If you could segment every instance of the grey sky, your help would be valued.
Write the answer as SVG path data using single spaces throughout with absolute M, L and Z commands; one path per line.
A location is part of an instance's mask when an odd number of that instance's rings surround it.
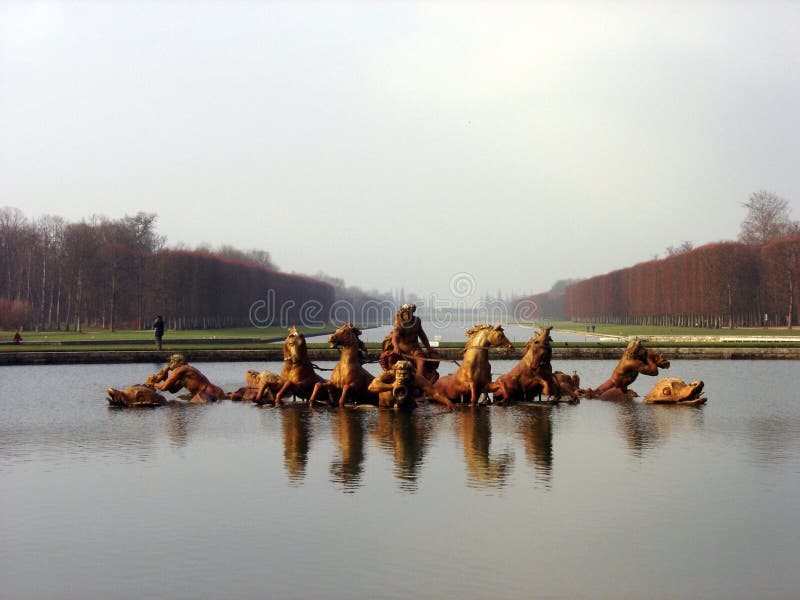
M 558 279 L 595 275 L 643 261 L 686 239 L 697 245 L 737 236 L 748 194 L 764 187 L 790 200 L 795 219 L 800 192 L 800 3 L 741 3 L 239 2 L 5 2 L 0 2 L 0 205 L 17 206 L 32 218 L 49 212 L 75 221 L 95 213 L 115 218 L 141 210 L 159 214 L 159 230 L 172 242 L 266 248 L 284 270 L 311 273 L 321 270 L 363 287 L 398 288 L 446 297 L 454 274 L 469 272 L 478 292 L 545 291 Z

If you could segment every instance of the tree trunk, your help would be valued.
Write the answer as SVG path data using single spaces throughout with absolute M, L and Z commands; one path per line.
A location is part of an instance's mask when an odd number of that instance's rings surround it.
M 115 319 L 116 311 L 117 285 L 117 276 L 116 271 L 113 271 L 111 279 L 111 293 L 110 304 L 109 325 L 109 329 L 112 334 L 115 330 L 116 324 L 116 317 Z

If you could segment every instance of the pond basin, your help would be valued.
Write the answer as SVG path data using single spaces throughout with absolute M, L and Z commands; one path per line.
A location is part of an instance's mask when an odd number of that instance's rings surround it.
M 705 381 L 709 403 L 700 407 L 676 407 L 583 400 L 579 405 L 460 408 L 452 412 L 427 407 L 410 414 L 374 409 L 308 409 L 300 403 L 279 409 L 230 402 L 140 410 L 108 409 L 104 389 L 139 383 L 162 364 L 0 366 L 0 573 L 3 598 L 489 598 L 791 598 L 800 588 L 796 503 L 800 493 L 800 408 L 794 383 L 797 371 L 794 361 L 675 360 L 664 375 Z M 197 366 L 226 391 L 242 385 L 247 368 L 280 370 L 280 363 L 210 362 Z M 614 360 L 554 360 L 554 369 L 580 373 L 583 385 L 596 386 L 612 372 Z M 633 386 L 643 396 L 658 378 L 640 376 Z M 514 362 L 492 362 L 495 375 L 508 371 Z M 456 367 L 444 361 L 442 374 Z

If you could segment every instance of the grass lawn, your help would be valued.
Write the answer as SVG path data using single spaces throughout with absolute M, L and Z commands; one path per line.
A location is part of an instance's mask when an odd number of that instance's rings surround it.
M 11 344 L 14 331 L 0 331 L 0 352 L 113 350 L 130 351 L 155 349 L 152 330 L 125 330 L 112 333 L 105 330 L 88 329 L 81 333 L 69 332 L 22 332 L 23 343 L 19 345 Z M 739 337 L 745 340 L 734 342 L 676 340 L 652 342 L 662 347 L 775 347 L 777 343 L 757 340 L 745 341 L 750 337 L 756 338 L 767 336 L 796 337 L 797 342 L 780 341 L 779 346 L 793 347 L 800 344 L 800 330 L 788 330 L 784 328 L 763 329 L 720 329 L 603 325 L 595 325 L 596 336 L 638 336 L 646 339 L 651 336 L 693 336 Z M 267 339 L 284 338 L 288 328 L 284 327 L 254 328 L 239 328 L 195 330 L 169 330 L 164 334 L 163 351 L 177 352 L 199 349 L 207 350 L 260 349 L 267 347 Z M 567 345 L 571 347 L 626 346 L 625 340 L 599 342 L 597 338 L 589 337 L 585 342 L 553 343 L 554 347 Z M 561 330 L 585 334 L 587 323 L 562 321 L 545 323 Z M 336 330 L 334 325 L 314 327 L 299 327 L 306 336 L 325 334 Z M 444 342 L 441 347 L 464 347 L 462 342 Z M 309 343 L 309 348 L 328 348 L 328 343 Z M 374 352 L 379 351 L 380 343 L 369 343 L 369 349 Z M 520 342 L 514 345 L 522 348 L 525 344 Z
M 112 333 L 102 329 L 87 329 L 80 333 L 59 331 L 44 331 L 40 332 L 28 331 L 22 331 L 23 341 L 49 341 L 53 342 L 68 341 L 87 341 L 110 342 L 118 340 L 145 340 L 151 343 L 154 339 L 153 330 L 120 330 Z M 260 339 L 286 336 L 288 327 L 275 327 L 259 328 L 251 327 L 249 328 L 236 328 L 193 330 L 167 330 L 163 338 L 165 343 L 171 338 L 184 340 L 197 339 Z M 305 335 L 315 335 L 335 330 L 333 326 L 310 327 L 300 326 L 300 331 Z M 0 331 L 0 341 L 10 341 L 14 335 L 14 331 Z
M 638 336 L 640 337 L 669 335 L 680 336 L 748 337 L 781 336 L 797 336 L 800 342 L 800 329 L 774 328 L 745 328 L 731 329 L 725 328 L 715 329 L 711 328 L 646 326 L 624 325 L 595 324 L 594 334 L 600 335 Z M 587 333 L 587 327 L 591 328 L 593 324 L 568 321 L 555 321 L 546 323 L 557 329 L 579 333 Z

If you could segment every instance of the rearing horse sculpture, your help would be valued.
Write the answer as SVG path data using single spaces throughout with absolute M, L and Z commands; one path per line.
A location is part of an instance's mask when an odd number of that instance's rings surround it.
M 275 406 L 280 405 L 285 394 L 290 393 L 302 399 L 309 399 L 313 392 L 315 385 L 319 383 L 326 383 L 324 379 L 316 373 L 308 355 L 308 351 L 305 337 L 294 326 L 289 329 L 289 334 L 285 340 L 283 347 L 284 365 L 277 386 L 271 378 L 263 378 L 254 401 L 262 403 L 264 392 L 268 389 L 273 392 L 273 388 L 278 387 L 274 400 Z
M 470 393 L 470 404 L 475 405 L 482 394 L 486 392 L 487 387 L 491 380 L 491 369 L 488 357 L 490 347 L 513 348 L 512 344 L 505 335 L 501 325 L 494 326 L 487 324 L 474 326 L 466 332 L 468 340 L 464 350 L 464 357 L 461 365 L 456 372 L 441 378 L 434 385 L 435 389 L 451 400 L 460 399 L 464 394 Z
M 320 390 L 327 389 L 330 395 L 331 389 L 336 390 L 339 396 L 339 406 L 343 406 L 348 399 L 361 403 L 378 404 L 378 395 L 367 390 L 374 377 L 362 366 L 362 359 L 366 357 L 366 349 L 359 337 L 362 331 L 351 324 L 341 325 L 329 338 L 329 342 L 332 347 L 341 348 L 341 357 L 333 371 L 329 382 L 315 384 L 314 388 L 309 401 L 312 405 Z
M 529 396 L 542 395 L 550 397 L 559 397 L 563 392 L 551 365 L 552 351 L 550 334 L 552 327 L 542 329 L 526 343 L 524 356 L 512 370 L 498 377 L 496 381 L 489 385 L 488 391 L 492 392 L 495 400 L 506 402 L 514 400 L 526 400 Z M 578 395 L 573 391 L 568 391 L 569 395 L 574 399 Z

